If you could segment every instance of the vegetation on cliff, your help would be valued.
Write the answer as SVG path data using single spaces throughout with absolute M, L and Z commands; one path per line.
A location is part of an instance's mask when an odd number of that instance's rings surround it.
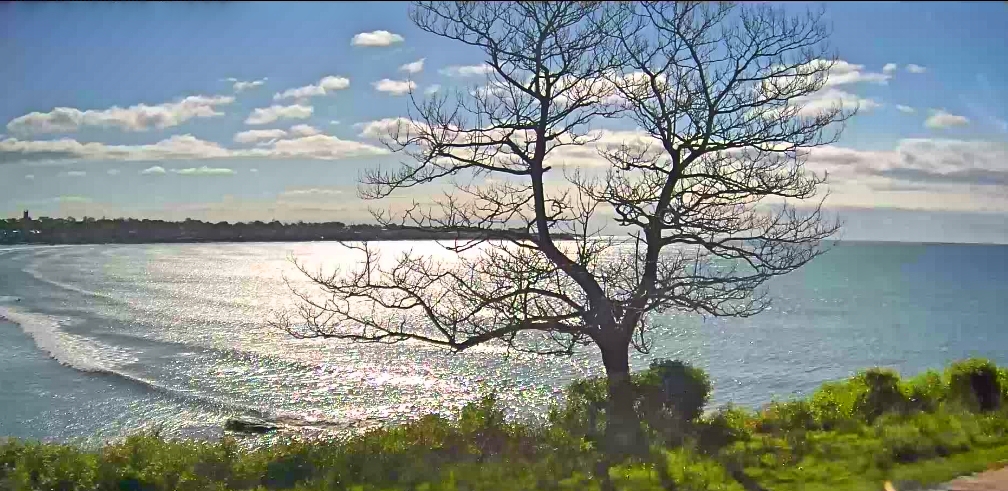
M 372 431 L 362 436 L 324 441 L 297 441 L 250 449 L 231 436 L 215 442 L 165 440 L 155 433 L 139 435 L 95 449 L 67 445 L 9 440 L 0 444 L 0 489 L 21 490 L 463 490 L 707 490 L 878 490 L 887 479 L 899 489 L 943 481 L 1008 459 L 1008 371 L 985 360 L 965 360 L 938 372 L 927 372 L 908 379 L 883 369 L 866 370 L 847 380 L 825 384 L 807 399 L 771 403 L 756 412 L 729 406 L 702 414 L 711 387 L 704 372 L 678 362 L 658 362 L 633 376 L 634 402 L 644 437 L 635 443 L 636 454 L 617 458 L 606 455 L 598 443 L 606 425 L 605 380 L 584 380 L 567 387 L 565 404 L 552 409 L 546 424 L 536 425 L 508 421 L 491 396 L 468 406 L 453 421 L 430 415 L 409 424 Z

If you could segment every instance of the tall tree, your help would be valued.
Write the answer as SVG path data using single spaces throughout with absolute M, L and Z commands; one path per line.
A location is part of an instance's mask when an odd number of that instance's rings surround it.
M 386 263 L 369 244 L 344 244 L 360 253 L 360 263 L 348 270 L 325 275 L 300 268 L 324 293 L 299 292 L 297 314 L 281 316 L 276 323 L 296 337 L 324 337 L 376 342 L 420 340 L 460 351 L 482 343 L 500 342 L 515 350 L 544 354 L 571 354 L 579 345 L 597 345 L 609 382 L 612 422 L 633 421 L 628 350 L 648 351 L 653 315 L 672 309 L 722 316 L 750 316 L 766 308 L 767 300 L 759 288 L 770 278 L 795 270 L 822 252 L 821 241 L 837 231 L 838 224 L 824 222 L 818 206 L 803 214 L 782 200 L 813 198 L 825 178 L 803 168 L 810 147 L 834 141 L 851 110 L 809 102 L 825 87 L 833 59 L 825 54 L 826 31 L 817 15 L 794 18 L 767 6 L 666 2 L 632 3 L 560 2 L 423 2 L 414 4 L 410 17 L 421 29 L 480 50 L 485 57 L 488 84 L 474 91 L 414 100 L 409 116 L 390 126 L 386 145 L 413 158 L 394 171 L 376 170 L 365 175 L 361 195 L 377 200 L 403 188 L 444 180 L 455 187 L 432 205 L 415 204 L 403 214 L 374 213 L 381 223 L 482 232 L 482 240 L 444 244 L 457 257 L 445 262 L 409 252 Z M 555 184 L 558 149 L 590 145 L 603 135 L 588 126 L 601 118 L 630 118 L 648 138 L 605 148 L 596 156 L 609 164 L 601 176 L 588 171 L 565 174 L 566 185 Z M 616 424 L 613 435 L 630 437 L 629 426 Z M 615 229 L 628 235 L 621 241 L 610 236 Z

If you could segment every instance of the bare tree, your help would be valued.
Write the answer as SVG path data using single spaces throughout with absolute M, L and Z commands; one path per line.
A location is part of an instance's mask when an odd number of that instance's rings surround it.
M 536 2 L 415 3 L 410 17 L 423 30 L 481 50 L 486 57 L 487 85 L 469 92 L 414 100 L 409 117 L 390 127 L 386 145 L 413 158 L 394 171 L 375 170 L 364 176 L 361 195 L 379 199 L 401 189 L 447 179 L 455 187 L 429 206 L 416 203 L 403 214 L 374 213 L 382 224 L 412 227 L 442 227 L 478 237 L 445 244 L 456 260 L 443 261 L 408 253 L 386 263 L 369 244 L 345 244 L 363 255 L 354 269 L 324 275 L 301 268 L 323 292 L 324 299 L 302 291 L 296 315 L 282 317 L 277 323 L 294 336 L 337 338 L 371 342 L 424 341 L 460 351 L 486 342 L 500 342 L 515 350 L 548 354 L 571 354 L 579 345 L 597 345 L 608 377 L 613 421 L 630 420 L 629 349 L 647 352 L 652 315 L 672 309 L 722 316 L 751 316 L 767 307 L 760 287 L 770 278 L 795 270 L 823 251 L 819 243 L 839 228 L 823 221 L 818 206 L 805 215 L 782 203 L 761 206 L 765 198 L 809 199 L 825 179 L 803 168 L 808 148 L 833 141 L 839 133 L 828 131 L 851 115 L 838 106 L 819 109 L 805 103 L 825 86 L 832 63 L 822 50 L 826 35 L 818 16 L 793 19 L 768 7 L 669 2 L 638 3 Z M 650 143 L 625 143 L 599 152 L 609 163 L 604 176 L 576 171 L 558 186 L 548 178 L 559 149 L 588 145 L 601 135 L 588 128 L 597 119 L 628 117 L 640 124 Z M 619 241 L 597 226 L 606 222 L 629 236 Z

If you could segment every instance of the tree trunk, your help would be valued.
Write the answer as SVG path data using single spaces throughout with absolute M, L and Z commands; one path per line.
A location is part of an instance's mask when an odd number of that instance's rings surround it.
M 626 455 L 632 453 L 639 444 L 643 443 L 640 423 L 635 411 L 634 404 L 635 396 L 630 376 L 629 363 L 629 344 L 617 342 L 600 346 L 604 366 L 606 370 L 608 390 L 608 404 L 605 434 L 606 451 L 618 455 Z

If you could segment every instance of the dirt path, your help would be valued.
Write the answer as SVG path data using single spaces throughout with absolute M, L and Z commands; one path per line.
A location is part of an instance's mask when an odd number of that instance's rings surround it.
M 983 472 L 972 476 L 964 477 L 954 480 L 944 488 L 950 491 L 1008 491 L 1008 466 L 1000 469 Z

